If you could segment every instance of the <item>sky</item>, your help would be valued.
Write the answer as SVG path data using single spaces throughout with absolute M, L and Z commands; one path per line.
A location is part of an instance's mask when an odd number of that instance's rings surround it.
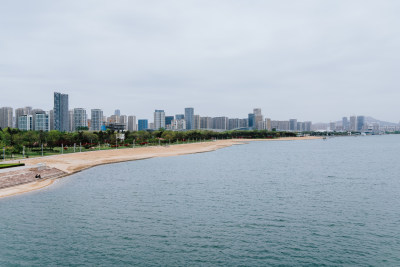
M 279 1 L 257 0 L 187 0 L 105 1 L 99 0 L 87 1 L 0 0 L 0 106 L 22 107 L 31 106 L 48 110 L 53 107 L 53 91 L 69 94 L 70 108 L 81 107 L 88 109 L 101 108 L 109 116 L 118 108 L 122 114 L 135 115 L 139 118 L 152 118 L 155 109 L 164 109 L 167 116 L 183 113 L 185 107 L 194 107 L 195 113 L 204 116 L 223 116 L 244 118 L 255 108 L 261 108 L 264 116 L 279 120 L 295 118 L 301 121 L 326 122 L 340 120 L 342 116 L 365 115 L 388 121 L 399 122 L 400 28 L 400 0 L 373 1 L 365 0 L 293 0 Z

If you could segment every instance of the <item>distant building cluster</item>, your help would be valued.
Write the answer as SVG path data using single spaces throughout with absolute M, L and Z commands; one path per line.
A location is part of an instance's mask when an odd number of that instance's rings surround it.
M 253 112 L 248 114 L 247 118 L 229 118 L 225 116 L 217 117 L 200 116 L 195 114 L 194 108 L 190 107 L 185 108 L 183 114 L 167 115 L 164 110 L 155 110 L 152 123 L 147 119 L 138 119 L 133 115 L 122 115 L 119 109 L 115 110 L 114 114 L 108 117 L 106 117 L 101 109 L 90 109 L 90 119 L 85 108 L 69 108 L 69 95 L 56 92 L 54 94 L 54 105 L 52 110 L 46 111 L 29 107 L 17 108 L 14 115 L 13 108 L 9 107 L 0 107 L 0 128 L 14 127 L 26 131 L 32 130 L 41 131 L 45 131 L 56 130 L 66 132 L 73 132 L 79 130 L 99 131 L 109 129 L 120 131 L 130 131 L 157 130 L 161 128 L 176 131 L 180 131 L 200 129 L 217 131 L 236 130 L 259 130 L 305 132 L 319 130 L 363 132 L 398 131 L 399 127 L 397 126 L 382 128 L 377 123 L 367 124 L 364 116 L 357 116 L 343 117 L 341 123 L 332 122 L 328 125 L 313 125 L 311 121 L 307 121 L 301 122 L 296 119 L 291 119 L 283 121 L 264 117 L 260 108 L 253 109 Z

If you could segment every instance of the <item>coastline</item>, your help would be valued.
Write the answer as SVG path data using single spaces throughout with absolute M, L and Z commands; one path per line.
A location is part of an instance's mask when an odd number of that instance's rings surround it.
M 122 149 L 93 151 L 87 152 L 58 155 L 20 160 L 21 162 L 33 167 L 39 164 L 44 164 L 49 167 L 55 168 L 67 174 L 56 178 L 56 179 L 70 175 L 95 166 L 114 163 L 146 159 L 158 157 L 164 157 L 209 152 L 234 145 L 245 144 L 254 141 L 286 141 L 309 140 L 321 139 L 321 137 L 310 136 L 308 137 L 290 137 L 274 139 L 233 139 L 205 142 L 164 146 L 159 146 L 132 148 L 126 148 Z M 12 196 L 43 188 L 53 184 L 54 179 L 47 179 L 33 182 L 0 189 L 0 198 Z

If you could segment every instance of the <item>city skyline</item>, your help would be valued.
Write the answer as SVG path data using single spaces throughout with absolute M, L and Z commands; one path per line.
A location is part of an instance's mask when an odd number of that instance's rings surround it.
M 253 108 L 253 112 L 248 114 L 248 118 L 239 118 L 223 116 L 216 117 L 212 117 L 196 114 L 194 107 L 188 107 L 184 108 L 184 114 L 169 115 L 163 110 L 156 109 L 153 114 L 153 122 L 143 118 L 137 120 L 136 116 L 131 114 L 126 115 L 122 114 L 120 109 L 115 109 L 114 114 L 107 117 L 101 109 L 90 109 L 90 119 L 86 108 L 77 108 L 69 106 L 69 95 L 58 92 L 54 92 L 54 109 L 49 111 L 28 106 L 13 109 L 12 107 L 0 107 L 0 127 L 15 127 L 21 130 L 40 130 L 47 131 L 55 129 L 55 130 L 72 132 L 78 130 L 85 130 L 96 131 L 108 129 L 123 131 L 127 130 L 131 131 L 152 129 L 155 130 L 162 128 L 175 131 L 205 129 L 217 131 L 244 129 L 270 130 L 297 132 L 323 131 L 356 132 L 370 132 L 376 134 L 384 132 L 391 132 L 400 130 L 400 124 L 391 123 L 387 123 L 369 118 L 363 115 L 354 115 L 343 117 L 338 121 L 332 121 L 329 123 L 319 123 L 313 124 L 312 121 L 301 121 L 293 118 L 286 120 L 279 120 L 263 115 L 261 108 Z
M 76 107 L 69 104 L 69 111 L 76 109 L 83 109 L 87 111 L 86 115 L 89 120 L 91 117 L 91 110 L 101 110 L 105 116 L 115 116 L 117 111 L 121 116 L 121 114 L 132 115 L 139 119 L 146 119 L 150 122 L 152 122 L 151 118 L 154 118 L 154 113 L 155 107 L 149 108 L 148 115 L 143 116 L 139 116 L 134 112 L 132 113 L 123 111 L 121 112 L 122 109 L 111 108 L 110 112 L 106 112 L 102 107 L 98 106 L 93 108 L 81 107 Z M 43 111 L 50 111 L 54 108 L 54 104 L 50 109 L 40 107 L 33 105 L 19 105 L 15 106 L 7 105 L 0 105 L 0 107 L 5 108 L 11 107 L 14 111 L 12 113 L 14 117 L 22 111 L 29 108 L 31 112 L 36 110 Z M 253 112 L 258 112 L 255 110 L 263 110 L 265 113 L 265 109 L 261 108 L 256 108 L 250 107 L 245 113 L 238 116 L 233 116 L 230 114 L 221 114 L 209 115 L 209 113 L 201 114 L 203 118 L 204 117 L 211 117 L 226 116 L 230 118 L 235 118 L 242 119 L 249 118 L 248 115 L 250 115 L 249 111 L 253 109 Z M 295 115 L 292 117 L 296 117 L 296 120 L 303 121 L 311 121 L 317 124 L 322 123 L 326 123 L 337 122 L 341 121 L 343 117 L 351 118 L 353 116 L 360 116 L 359 113 L 353 113 L 351 114 L 345 114 L 336 118 L 332 120 L 314 121 L 310 119 L 300 119 Z M 193 109 L 193 107 L 188 108 L 188 107 L 181 106 L 174 110 L 178 111 L 174 112 L 165 109 L 165 115 L 167 117 L 178 115 L 184 115 L 186 109 Z M 395 124 L 400 124 L 400 121 L 390 121 L 377 117 L 373 114 L 361 115 L 367 117 L 372 117 L 379 120 Z M 290 120 L 290 118 L 280 116 L 275 120 Z M 69 98 L 68 101 L 69 103 L 73 102 L 73 98 Z M 196 114 L 200 113 L 198 108 L 196 106 Z M 63 95 L 69 95 L 68 93 L 62 92 Z M 52 98 L 51 102 L 54 102 L 54 98 Z M 16 126 L 18 126 L 18 122 L 15 122 Z M 269 117 L 270 112 L 267 111 Z
M 48 110 L 52 109 L 50 94 L 56 90 L 71 95 L 80 95 L 69 102 L 72 107 L 101 108 L 109 115 L 117 107 L 126 113 L 149 118 L 155 107 L 177 115 L 182 106 L 196 107 L 199 113 L 209 116 L 229 115 L 240 118 L 255 106 L 268 111 L 270 116 L 278 119 L 293 118 L 317 122 L 332 121 L 350 114 L 369 114 L 384 121 L 398 122 L 397 101 L 400 97 L 397 75 L 399 56 L 397 48 L 400 44 L 398 33 L 400 4 L 395 1 L 338 1 L 330 3 L 315 1 L 300 3 L 296 1 L 282 2 L 255 1 L 250 5 L 240 1 L 203 1 L 201 5 L 191 2 L 164 1 L 159 3 L 137 2 L 109 3 L 105 1 L 96 1 L 96 9 L 91 2 L 76 3 L 64 2 L 25 1 L 22 9 L 20 3 L 8 2 L 0 9 L 0 20 L 7 28 L 2 29 L 2 38 L 7 41 L 0 44 L 1 71 L 0 86 L 5 95 L 0 101 L 0 106 L 36 106 Z

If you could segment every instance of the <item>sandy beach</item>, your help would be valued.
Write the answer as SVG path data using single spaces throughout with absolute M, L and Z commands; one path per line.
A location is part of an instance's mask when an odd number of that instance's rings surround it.
M 234 145 L 244 144 L 251 141 L 283 141 L 306 140 L 320 139 L 320 137 L 287 137 L 289 138 L 269 139 L 240 139 L 220 140 L 212 142 L 193 143 L 167 146 L 157 146 L 134 148 L 129 148 L 110 150 L 95 151 L 51 156 L 20 160 L 28 166 L 36 166 L 39 164 L 44 164 L 48 167 L 57 169 L 69 175 L 95 166 L 106 164 L 128 161 L 147 159 L 157 157 L 163 157 L 183 155 L 188 154 L 209 152 Z M 0 189 L 0 198 L 14 195 L 39 189 L 52 184 L 55 179 L 47 179 L 45 180 L 32 182 L 7 188 Z

